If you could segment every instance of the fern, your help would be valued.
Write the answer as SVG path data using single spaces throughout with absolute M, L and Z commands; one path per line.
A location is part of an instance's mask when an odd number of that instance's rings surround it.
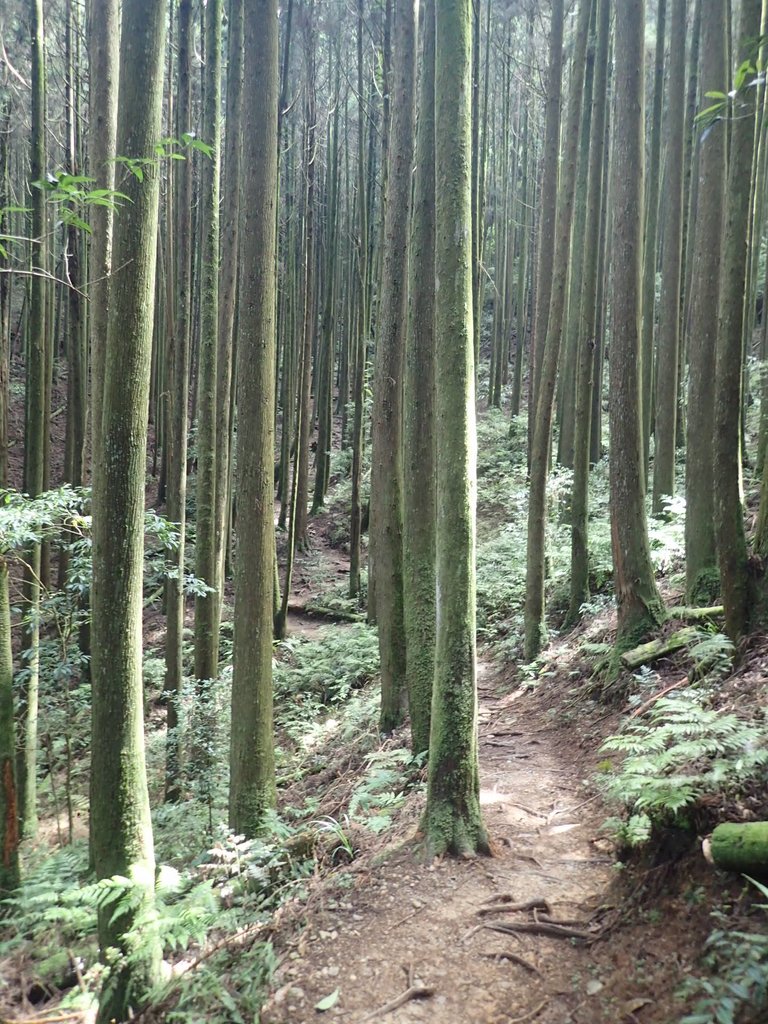
M 628 845 L 638 845 L 651 835 L 644 825 L 645 818 L 653 824 L 684 823 L 684 813 L 694 807 L 706 794 L 737 791 L 757 775 L 768 761 L 767 732 L 758 725 L 704 706 L 704 695 L 691 689 L 659 700 L 649 709 L 648 720 L 630 720 L 623 732 L 606 739 L 600 749 L 625 755 L 623 761 L 613 774 L 601 773 L 601 784 L 609 799 L 624 806 L 628 817 L 625 823 L 611 826 Z M 637 815 L 642 815 L 640 830 L 630 824 Z

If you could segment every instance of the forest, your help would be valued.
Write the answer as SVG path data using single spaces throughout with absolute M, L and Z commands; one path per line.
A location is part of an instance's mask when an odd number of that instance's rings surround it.
M 5 0 L 0 8 L 0 1024 L 303 1024 L 325 1018 L 351 1024 L 766 1024 L 768 1002 L 768 0 Z

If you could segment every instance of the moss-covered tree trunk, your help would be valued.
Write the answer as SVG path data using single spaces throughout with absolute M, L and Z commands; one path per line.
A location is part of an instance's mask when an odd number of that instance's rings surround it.
M 477 736 L 475 552 L 476 454 L 472 294 L 471 201 L 471 0 L 442 0 L 436 8 L 435 108 L 436 186 L 435 323 L 436 351 L 437 504 L 436 562 L 437 570 L 437 631 L 427 796 L 424 825 L 428 853 L 464 855 L 488 851 L 488 836 L 480 812 Z
M 641 436 L 640 349 L 642 307 L 641 275 L 644 147 L 643 142 L 643 104 L 644 0 L 624 0 L 616 6 L 615 37 L 615 62 L 621 73 L 616 76 L 616 106 L 612 162 L 613 227 L 611 237 L 613 330 L 610 357 L 610 479 L 611 525 L 615 588 L 618 616 L 617 651 L 634 645 L 647 631 L 661 623 L 665 612 L 655 582 L 650 556 L 645 507 L 642 440 Z
M 655 514 L 663 512 L 665 497 L 673 496 L 675 489 L 675 460 L 678 396 L 678 367 L 680 336 L 683 204 L 685 64 L 682 58 L 685 48 L 686 22 L 686 0 L 671 0 L 670 47 L 672 55 L 669 70 L 667 96 L 665 182 L 663 197 L 664 240 L 662 264 L 662 281 L 658 333 L 656 386 L 655 445 L 652 506 Z
M 49 374 L 48 359 L 50 324 L 47 317 L 48 289 L 44 278 L 49 269 L 45 193 L 40 183 L 46 176 L 45 112 L 46 98 L 43 14 L 42 0 L 31 0 L 31 129 L 29 193 L 32 212 L 32 273 L 29 294 L 30 308 L 26 374 L 26 417 L 24 443 L 24 490 L 33 498 L 45 489 L 48 420 L 47 383 Z M 24 588 L 27 620 L 23 640 L 28 671 L 23 696 L 23 749 L 20 778 L 20 814 L 24 836 L 31 836 L 37 832 L 37 777 L 40 626 L 39 613 L 42 565 L 40 545 L 33 545 L 28 554 Z
M 235 316 L 239 247 L 240 113 L 242 92 L 243 40 L 242 32 L 244 0 L 230 0 L 228 7 L 228 53 L 226 87 L 226 133 L 224 151 L 221 239 L 221 259 L 219 281 L 216 417 L 218 426 L 215 489 L 216 580 L 217 597 L 219 605 L 216 617 L 217 629 L 221 618 L 221 603 L 223 598 L 226 555 L 230 533 L 232 409 Z
M 364 127 L 366 115 L 364 84 L 363 38 L 364 34 L 364 0 L 357 0 L 357 27 L 356 34 L 357 56 L 358 141 L 357 192 L 358 222 L 357 282 L 359 291 L 357 315 L 357 333 L 353 343 L 354 351 L 353 395 L 354 407 L 352 438 L 352 453 L 350 535 L 350 575 L 349 592 L 351 598 L 359 595 L 361 582 L 361 558 L 362 506 L 361 497 L 364 438 L 364 398 L 369 320 L 368 217 L 368 198 Z
M 185 605 L 184 584 L 186 537 L 187 452 L 192 270 L 192 211 L 193 161 L 177 161 L 174 167 L 174 194 L 175 204 L 173 229 L 176 235 L 176 275 L 174 299 L 175 307 L 168 349 L 168 407 L 166 450 L 166 508 L 169 521 L 178 524 L 179 545 L 169 556 L 171 572 L 166 584 L 166 690 L 171 694 L 167 707 L 166 797 L 170 800 L 178 799 L 180 792 L 178 709 L 183 677 L 183 634 Z M 181 0 L 178 9 L 177 137 L 191 131 L 191 104 L 193 41 L 193 0 Z
M 557 464 L 573 469 L 576 422 L 577 374 L 584 266 L 582 260 L 574 257 L 583 252 L 587 229 L 589 156 L 592 134 L 591 129 L 594 85 L 595 43 L 594 35 L 595 15 L 593 2 L 591 20 L 590 41 L 587 47 L 579 139 L 579 146 L 568 284 L 563 336 L 562 369 L 558 383 L 558 399 L 557 422 L 559 431 L 557 449 Z
M 382 699 L 380 721 L 381 731 L 388 732 L 401 723 L 405 705 L 406 642 L 403 609 L 402 518 L 402 473 L 403 385 L 408 267 L 407 254 L 414 134 L 416 24 L 414 0 L 395 0 L 392 74 L 393 86 L 387 172 L 382 287 L 377 327 L 372 428 L 371 509 L 370 532 L 370 571 L 376 577 L 376 614 L 380 647 Z
M 0 899 L 7 895 L 18 886 L 20 876 L 19 855 L 19 810 L 15 758 L 16 754 L 13 688 L 13 668 L 10 601 L 7 564 L 4 556 L 0 556 Z
M 428 749 L 435 652 L 435 416 L 434 401 L 435 371 L 434 294 L 435 242 L 435 149 L 434 120 L 435 2 L 427 0 L 423 10 L 422 52 L 413 212 L 409 254 L 409 295 L 404 384 L 404 505 L 403 524 L 404 568 L 403 583 L 406 638 L 406 676 L 413 751 L 418 752 Z
M 742 337 L 748 253 L 747 242 L 751 195 L 751 175 L 754 139 L 755 91 L 747 82 L 746 87 L 738 90 L 733 100 L 734 116 L 730 123 L 730 147 L 725 212 L 725 239 L 723 248 L 720 305 L 716 359 L 714 442 L 714 464 L 717 468 L 714 479 L 715 523 L 722 598 L 725 609 L 725 631 L 736 642 L 748 627 L 751 603 L 742 491 L 741 456 Z M 737 65 L 753 56 L 754 42 L 759 33 L 761 0 L 742 0 Z
M 664 78 L 664 64 L 667 0 L 659 0 L 656 21 L 656 39 L 653 80 L 654 84 L 648 168 L 646 179 L 645 240 L 644 240 L 641 362 L 641 416 L 643 435 L 643 463 L 642 469 L 644 481 L 648 471 L 650 439 L 651 433 L 655 325 L 657 248 L 658 232 Z M 674 58 L 682 64 L 682 53 Z
M 579 618 L 581 606 L 589 596 L 588 512 L 589 506 L 589 468 L 594 358 L 597 315 L 600 227 L 603 202 L 602 189 L 604 157 L 606 148 L 607 86 L 610 26 L 609 0 L 596 0 L 595 71 L 594 75 L 587 192 L 587 211 L 583 250 L 583 273 L 581 285 L 576 373 L 576 394 L 574 436 L 574 475 L 571 517 L 571 569 L 570 602 L 566 621 L 571 624 Z
M 203 138 L 212 151 L 202 164 L 202 189 L 201 200 L 203 227 L 201 328 L 199 347 L 197 410 L 197 475 L 195 561 L 195 575 L 211 589 L 195 596 L 195 677 L 201 684 L 218 676 L 218 618 L 216 517 L 217 435 L 222 430 L 227 431 L 227 422 L 219 423 L 217 413 L 217 359 L 218 355 L 221 123 L 222 0 L 209 0 L 205 9 L 205 48 Z
M 249 0 L 245 7 L 242 148 L 243 165 L 250 170 L 241 183 L 241 247 L 238 324 L 238 414 L 236 500 L 238 509 L 249 511 L 237 517 L 237 554 L 235 569 L 234 656 L 230 766 L 229 822 L 236 831 L 252 837 L 262 824 L 264 812 L 275 804 L 272 691 L 272 658 L 274 546 L 273 505 L 276 312 L 275 275 L 277 176 L 277 109 L 279 89 L 279 58 L 277 0 Z
M 532 445 L 544 346 L 547 333 L 554 259 L 558 182 L 562 88 L 564 9 L 563 0 L 553 0 L 549 42 L 549 60 L 547 90 L 545 139 L 540 159 L 540 195 L 536 218 L 538 257 L 531 350 L 531 365 L 529 403 L 531 418 L 529 425 L 529 445 Z
M 686 589 L 688 601 L 694 604 L 709 604 L 720 593 L 714 523 L 714 481 L 712 411 L 714 404 L 715 379 L 712 370 L 715 360 L 723 235 L 723 215 L 726 172 L 726 124 L 722 121 L 707 132 L 697 130 L 698 200 L 695 219 L 688 324 L 689 384 L 687 414 L 686 493 L 685 545 L 686 549 Z M 718 5 L 702 22 L 701 57 L 702 94 L 713 91 L 725 92 L 728 79 L 727 66 L 725 8 Z
M 135 891 L 128 910 L 117 915 L 112 904 L 99 912 L 99 940 L 102 952 L 114 946 L 126 952 L 125 937 L 153 901 L 154 859 L 144 746 L 142 658 L 142 603 L 145 470 L 158 218 L 159 168 L 146 164 L 142 180 L 128 172 L 120 187 L 129 197 L 115 221 L 114 265 L 120 269 L 111 282 L 100 439 L 93 493 L 93 588 L 91 845 L 97 877 L 129 877 Z M 160 131 L 166 8 L 160 0 L 125 0 L 122 7 L 117 153 L 140 161 L 153 154 Z M 98 1021 L 125 1020 L 130 1007 L 141 1006 L 158 976 L 160 949 L 153 934 L 149 931 L 133 939 L 129 963 L 121 960 L 103 990 Z
M 303 551 L 308 548 L 309 447 L 313 424 L 311 395 L 312 361 L 316 331 L 316 244 L 315 203 L 317 168 L 316 158 L 317 134 L 316 77 L 316 33 L 314 0 L 309 0 L 305 10 L 303 23 L 305 80 L 304 97 L 304 206 L 303 293 L 299 371 L 299 383 L 294 470 L 294 501 L 291 530 L 291 547 Z M 290 578 L 284 586 L 290 588 Z
M 0 480 L 7 480 L 8 456 L 8 439 L 9 389 L 10 355 L 11 287 L 10 258 L 7 252 L 0 253 Z M 9 143 L 10 137 L 12 103 L 10 96 L 6 96 L 0 105 L 0 209 L 10 205 L 10 192 L 11 148 Z
M 549 470 L 553 411 L 565 307 L 578 150 L 580 116 L 591 5 L 590 0 L 580 0 L 573 55 L 563 147 L 563 166 L 561 171 L 555 232 L 555 251 L 547 329 L 537 374 L 538 380 L 536 410 L 531 448 L 527 546 L 527 564 L 525 610 L 525 657 L 531 661 L 538 654 L 546 639 L 545 597 L 546 490 Z

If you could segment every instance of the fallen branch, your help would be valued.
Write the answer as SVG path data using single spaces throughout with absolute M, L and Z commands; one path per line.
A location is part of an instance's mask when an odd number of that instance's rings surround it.
M 673 653 L 685 647 L 699 638 L 699 630 L 693 626 L 687 626 L 665 638 L 659 638 L 640 645 L 622 654 L 620 660 L 623 667 L 634 670 L 667 654 Z
M 629 718 L 633 719 L 640 716 L 652 707 L 654 703 L 667 694 L 675 689 L 685 685 L 689 682 L 688 677 L 686 676 L 658 692 L 633 711 Z
M 415 999 L 427 998 L 434 995 L 435 988 L 418 985 L 412 985 L 400 995 L 367 1015 L 360 1020 L 357 1024 L 365 1024 L 389 1013 L 393 1012 L 408 1002 Z

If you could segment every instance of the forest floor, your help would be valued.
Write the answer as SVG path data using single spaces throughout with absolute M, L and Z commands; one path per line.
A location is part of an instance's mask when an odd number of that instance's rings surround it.
M 608 612 L 554 646 L 536 684 L 519 681 L 515 667 L 494 661 L 490 650 L 479 659 L 481 801 L 495 856 L 463 861 L 448 859 L 425 862 L 417 833 L 425 794 L 414 791 L 384 836 L 350 826 L 346 840 L 354 850 L 353 862 L 316 875 L 306 900 L 280 910 L 272 934 L 280 964 L 261 1017 L 263 1024 L 302 1024 L 324 1018 L 357 1024 L 369 1022 L 452 1024 L 673 1024 L 684 1012 L 675 994 L 695 965 L 710 929 L 712 874 L 698 851 L 683 859 L 674 844 L 653 863 L 624 869 L 601 827 L 608 813 L 594 787 L 601 740 L 616 728 L 622 708 L 595 710 L 600 705 L 580 699 L 573 680 L 581 675 L 578 650 L 584 639 L 605 639 L 612 626 Z M 299 564 L 298 587 L 306 601 L 312 587 Z M 296 633 L 317 628 L 303 616 L 292 621 Z M 712 900 L 723 899 L 723 882 L 717 881 Z M 336 552 L 323 577 L 339 569 Z M 556 920 L 563 930 L 552 936 L 547 926 Z M 324 553 L 315 546 L 313 557 L 322 564 Z

